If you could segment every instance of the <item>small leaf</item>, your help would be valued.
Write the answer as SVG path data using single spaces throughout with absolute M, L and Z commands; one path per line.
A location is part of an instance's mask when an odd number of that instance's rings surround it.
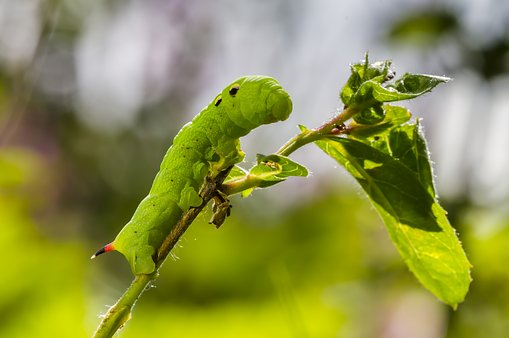
M 378 107 L 383 103 L 412 99 L 422 95 L 430 91 L 436 86 L 441 83 L 448 82 L 450 78 L 431 75 L 407 73 L 393 83 L 388 82 L 394 78 L 394 72 L 390 69 L 391 61 L 386 61 L 369 64 L 368 59 L 367 55 L 364 63 L 355 64 L 351 66 L 351 75 L 346 84 L 342 89 L 340 95 L 342 102 L 348 107 L 360 110 L 358 114 L 373 115 L 379 119 L 369 119 L 367 123 L 364 118 L 355 115 L 354 118 L 358 123 L 364 124 L 371 124 L 379 122 L 382 118 L 379 111 L 371 111 L 366 109 Z
M 241 196 L 244 198 L 245 198 L 251 195 L 251 194 L 254 190 L 254 188 L 251 188 L 244 190 L 241 192 Z
M 376 104 L 370 107 L 365 108 L 357 114 L 353 116 L 354 121 L 358 123 L 364 125 L 373 125 L 378 123 L 384 120 L 385 116 L 385 112 L 381 104 Z
M 302 132 L 308 132 L 310 131 L 306 126 L 299 124 L 298 127 L 301 133 Z
M 257 156 L 257 164 L 247 172 L 243 169 L 237 166 L 233 167 L 228 178 L 224 181 L 224 185 L 229 185 L 231 189 L 245 197 L 251 194 L 255 187 L 260 188 L 268 187 L 283 181 L 288 177 L 295 176 L 306 177 L 309 171 L 303 166 L 295 162 L 284 156 L 274 154 L 266 156 L 259 154 Z M 249 187 L 245 189 L 242 188 Z
M 342 89 L 340 95 L 342 102 L 346 105 L 350 106 L 355 103 L 363 102 L 371 99 L 370 94 L 360 90 L 364 83 L 371 81 L 376 84 L 380 84 L 393 77 L 393 73 L 390 69 L 391 61 L 387 60 L 383 62 L 376 62 L 370 65 L 368 59 L 368 55 L 366 53 L 364 63 L 358 63 L 351 66 L 351 75 Z
M 431 75 L 419 74 L 409 74 L 407 72 L 404 76 L 396 80 L 394 84 L 389 84 L 385 85 L 372 81 L 368 81 L 363 83 L 351 99 L 351 106 L 354 104 L 363 107 L 368 104 L 369 105 L 374 104 L 374 102 L 391 102 L 412 99 L 420 96 L 430 91 L 439 84 L 448 82 L 450 78 Z
M 397 79 L 392 87 L 400 93 L 410 95 L 414 95 L 413 97 L 419 96 L 431 91 L 435 87 L 439 84 L 448 82 L 452 79 L 446 77 L 423 74 L 413 74 L 405 73 L 401 78 Z
M 231 170 L 229 173 L 229 174 L 225 180 L 224 179 L 224 183 L 237 180 L 242 178 L 248 174 L 248 172 L 243 168 L 239 166 L 235 165 Z
M 371 136 L 378 135 L 378 140 L 381 136 L 377 134 L 380 134 L 387 130 L 391 129 L 402 124 L 406 122 L 411 118 L 411 113 L 405 108 L 396 106 L 384 105 L 382 107 L 384 110 L 384 119 L 380 122 L 376 124 L 371 125 L 354 123 L 349 124 L 349 135 L 358 138 L 362 141 L 364 141 Z
M 260 187 L 267 187 L 282 181 L 291 176 L 297 176 L 304 177 L 308 176 L 308 170 L 303 166 L 295 162 L 284 156 L 274 154 L 266 156 L 265 155 L 257 154 L 257 161 L 259 163 L 250 169 L 250 175 L 255 179 L 259 179 L 261 182 Z
M 316 142 L 319 147 L 345 167 L 354 178 L 360 183 L 383 220 L 394 244 L 410 269 L 422 284 L 440 299 L 455 308 L 458 303 L 463 301 L 470 283 L 470 265 L 454 231 L 449 223 L 445 212 L 434 197 L 425 188 L 421 181 L 425 176 L 418 178 L 416 172 L 410 169 L 400 161 L 381 151 L 356 140 L 338 137 Z M 423 161 L 423 148 L 418 153 L 419 162 Z

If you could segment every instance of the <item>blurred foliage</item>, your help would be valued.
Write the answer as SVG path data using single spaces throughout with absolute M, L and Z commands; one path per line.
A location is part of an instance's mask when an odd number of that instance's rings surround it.
M 274 220 L 259 224 L 257 215 L 248 215 L 237 212 L 218 230 L 207 223 L 208 214 L 190 228 L 176 253 L 179 259 L 167 261 L 155 286 L 145 294 L 135 312 L 137 320 L 129 323 L 123 337 L 157 336 L 216 337 L 260 336 L 281 337 L 325 337 L 334 336 L 369 337 L 382 336 L 393 316 L 406 330 L 416 330 L 397 309 L 405 303 L 422 309 L 411 313 L 431 327 L 448 327 L 447 337 L 500 337 L 508 328 L 508 228 L 504 214 L 498 217 L 486 210 L 473 210 L 457 225 L 474 267 L 474 281 L 465 303 L 454 313 L 421 288 L 404 267 L 375 213 L 356 191 L 344 190 L 342 194 L 325 183 L 321 194 L 289 210 L 282 211 Z M 91 332 L 95 324 L 95 313 L 101 310 L 130 279 L 129 268 L 120 255 L 90 264 L 88 257 L 94 246 L 75 235 L 55 236 L 48 227 L 48 221 L 57 222 L 64 228 L 72 219 L 41 214 L 48 206 L 48 194 L 56 177 L 48 180 L 50 168 L 38 155 L 26 150 L 4 149 L 0 155 L 1 184 L 0 191 L 2 236 L 1 244 L 7 254 L 0 306 L 3 322 L 0 332 L 1 337 L 82 337 Z M 476 226 L 486 221 L 483 232 Z M 242 203 L 242 199 L 235 199 L 234 205 Z M 112 289 L 107 295 L 102 290 Z
M 2 319 L 2 325 L 0 329 L 0 337 L 24 337 L 29 336 L 62 337 L 82 336 L 86 331 L 83 324 L 85 297 L 83 286 L 85 281 L 84 256 L 83 244 L 76 239 L 63 240 L 46 233 L 38 221 L 41 210 L 48 207 L 46 198 L 51 190 L 51 184 L 42 179 L 47 171 L 38 155 L 22 149 L 2 149 L 0 153 L 0 204 L 0 226 L 2 233 L 0 245 L 8 257 L 3 264 L 3 275 L 0 281 L 0 312 Z
M 422 47 L 429 48 L 431 44 L 437 43 L 440 38 L 446 34 L 450 34 L 459 29 L 459 23 L 456 16 L 448 11 L 430 9 L 428 10 L 420 11 L 403 16 L 393 24 L 389 31 L 389 37 L 393 40 L 414 44 Z
M 473 44 L 474 39 L 458 18 L 459 14 L 450 9 L 429 7 L 403 15 L 395 21 L 389 29 L 387 37 L 391 42 L 401 45 L 410 45 L 422 50 L 426 53 L 434 53 L 435 48 L 445 44 L 454 44 L 453 48 L 457 50 L 462 59 L 458 67 L 471 69 L 487 80 L 503 74 L 508 73 L 509 58 L 508 49 L 508 29 L 499 35 L 494 36 L 483 44 Z
M 292 210 L 270 211 L 273 217 L 242 212 L 235 206 L 244 202 L 234 198 L 233 216 L 218 230 L 207 224 L 208 215 L 192 226 L 176 253 L 179 259 L 167 261 L 154 288 L 147 292 L 135 310 L 136 318 L 121 337 L 252 337 L 389 337 L 396 328 L 413 338 L 413 332 L 430 333 L 430 337 L 472 338 L 479 337 L 499 338 L 508 336 L 508 209 L 478 209 L 469 201 L 446 201 L 446 208 L 473 265 L 473 282 L 465 302 L 452 312 L 421 288 L 405 268 L 371 207 L 349 185 L 337 186 L 331 177 L 305 198 L 289 197 L 297 200 Z M 173 112 L 189 110 L 188 99 L 197 86 L 196 75 L 203 53 L 193 49 L 194 59 L 180 54 L 174 67 L 186 82 L 178 82 L 164 94 L 165 100 L 145 107 L 135 122 L 136 130 L 127 128 L 115 133 L 98 132 L 83 125 L 77 116 L 71 86 L 64 92 L 53 92 L 35 80 L 45 54 L 72 47 L 79 33 L 85 10 L 74 2 L 64 2 L 58 25 L 52 1 L 44 5 L 41 38 L 32 64 L 12 67 L 0 63 L 0 244 L 6 257 L 0 282 L 0 337 L 86 337 L 96 328 L 98 317 L 129 283 L 131 276 L 126 262 L 118 255 L 90 263 L 89 256 L 121 228 L 145 193 L 173 136 L 183 123 Z M 463 60 L 461 67 L 472 69 L 486 79 L 508 72 L 508 31 L 483 45 L 467 43 L 456 13 L 443 11 L 405 16 L 388 32 L 393 42 L 401 42 L 414 31 L 425 30 L 436 42 L 453 41 Z M 190 29 L 188 40 L 201 36 L 202 30 Z M 417 47 L 434 53 L 434 41 Z M 423 15 L 418 28 L 406 28 Z M 286 184 L 307 184 L 290 179 Z

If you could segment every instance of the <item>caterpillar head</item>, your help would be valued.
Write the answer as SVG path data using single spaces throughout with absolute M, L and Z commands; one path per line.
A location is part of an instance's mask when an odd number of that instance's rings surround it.
M 222 107 L 227 113 L 230 119 L 238 126 L 249 131 L 261 125 L 286 120 L 289 116 L 292 110 L 292 102 L 289 96 L 275 79 L 265 76 L 247 76 L 238 79 L 225 88 L 216 98 L 213 104 L 217 107 Z

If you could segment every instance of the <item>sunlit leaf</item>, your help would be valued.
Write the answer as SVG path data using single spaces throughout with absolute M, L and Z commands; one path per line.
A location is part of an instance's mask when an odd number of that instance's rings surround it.
M 404 125 L 394 129 L 389 133 L 388 142 L 392 157 L 397 159 L 408 168 L 414 172 L 423 186 L 434 199 L 435 197 L 435 191 L 432 170 L 429 159 L 429 155 L 427 145 L 420 128 L 419 123 L 416 124 Z
M 445 77 L 422 74 L 411 74 L 407 73 L 392 82 L 395 74 L 390 68 L 391 61 L 369 63 L 367 54 L 363 63 L 358 63 L 351 66 L 351 75 L 346 83 L 340 93 L 340 97 L 345 106 L 356 112 L 353 116 L 354 121 L 361 125 L 375 125 L 380 123 L 385 120 L 386 109 L 383 108 L 383 103 L 412 99 L 420 96 L 430 91 L 439 84 L 447 82 L 451 79 Z
M 257 154 L 257 164 L 251 168 L 249 172 L 247 172 L 242 168 L 235 166 L 228 177 L 224 182 L 225 185 L 243 187 L 235 191 L 245 197 L 249 196 L 255 187 L 262 188 L 268 187 L 283 181 L 292 176 L 297 176 L 304 177 L 308 176 L 308 170 L 303 166 L 285 156 L 273 154 L 265 156 L 265 155 Z M 245 186 L 250 188 L 243 189 Z
M 242 178 L 248 174 L 248 172 L 240 166 L 234 165 L 234 166 L 229 173 L 229 174 L 225 180 L 224 179 L 225 184 L 227 182 L 236 180 Z
M 296 176 L 304 177 L 308 176 L 308 170 L 303 166 L 294 161 L 291 160 L 287 157 L 274 154 L 266 156 L 259 154 L 257 156 L 257 165 L 256 165 L 250 169 L 250 175 L 260 180 L 260 187 L 267 187 L 275 184 L 279 182 L 284 181 L 287 177 Z
M 394 85 L 387 86 L 390 88 L 394 88 L 400 95 L 396 95 L 392 101 L 413 98 L 417 97 L 431 91 L 435 87 L 440 84 L 450 81 L 450 78 L 441 76 L 430 75 L 424 74 L 414 74 L 406 73 L 400 78 L 395 81 Z M 390 101 L 385 100 L 386 103 Z
M 346 105 L 351 105 L 371 98 L 366 92 L 360 90 L 364 83 L 371 81 L 379 85 L 389 78 L 393 76 L 393 74 L 390 69 L 391 61 L 377 62 L 370 64 L 368 60 L 368 54 L 366 54 L 364 62 L 351 65 L 351 75 L 342 89 L 340 95 L 341 100 Z
M 446 77 L 422 74 L 406 74 L 394 82 L 394 84 L 385 85 L 371 80 L 363 83 L 352 97 L 350 106 L 352 103 L 357 104 L 363 107 L 368 104 L 369 106 L 377 103 L 398 101 L 412 99 L 429 92 L 440 83 L 448 82 L 450 79 Z
M 421 283 L 440 299 L 454 307 L 465 298 L 470 282 L 470 265 L 456 235 L 447 218 L 446 213 L 420 180 L 428 176 L 428 173 L 419 174 L 423 169 L 416 167 L 417 172 L 409 168 L 401 161 L 364 143 L 352 139 L 342 138 L 333 138 L 316 142 L 319 147 L 345 167 L 354 178 L 360 183 L 383 220 L 393 242 L 406 263 Z M 423 162 L 422 153 L 420 149 L 417 162 Z M 396 150 L 400 148 L 397 141 Z M 406 163 L 413 162 L 406 159 Z

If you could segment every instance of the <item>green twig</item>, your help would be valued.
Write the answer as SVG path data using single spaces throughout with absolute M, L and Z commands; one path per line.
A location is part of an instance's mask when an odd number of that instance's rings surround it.
M 113 336 L 130 318 L 131 314 L 131 310 L 137 300 L 146 288 L 149 282 L 156 278 L 156 273 L 148 275 L 143 274 L 139 275 L 136 275 L 134 280 L 125 292 L 114 305 L 110 307 L 107 313 L 103 317 L 101 322 L 93 336 L 95 338 L 108 338 Z
M 351 108 L 347 108 L 319 127 L 314 129 L 305 129 L 287 142 L 276 152 L 277 155 L 288 156 L 295 151 L 307 144 L 324 138 L 328 136 L 345 132 L 344 123 L 359 111 Z M 247 175 L 239 179 L 226 183 L 221 186 L 221 191 L 227 195 L 233 195 L 249 189 L 256 188 L 264 181 L 257 176 L 247 174 Z
M 103 316 L 102 320 L 92 338 L 108 338 L 113 336 L 130 318 L 132 308 L 149 283 L 157 278 L 158 271 L 173 248 L 180 238 L 202 210 L 207 204 L 216 194 L 223 181 L 228 175 L 230 168 L 222 172 L 214 178 L 208 177 L 201 192 L 203 202 L 199 207 L 191 208 L 184 214 L 165 239 L 158 251 L 156 263 L 156 271 L 151 274 L 146 274 L 136 275 L 132 283 L 125 292 L 114 305 L 110 307 L 106 314 Z
M 231 171 L 229 169 L 219 173 L 215 178 L 208 177 L 201 192 L 203 203 L 198 207 L 189 209 L 172 229 L 170 233 L 165 239 L 158 251 L 156 262 L 156 270 L 153 274 L 135 276 L 134 280 L 125 292 L 115 304 L 108 309 L 92 338 L 108 338 L 113 336 L 130 318 L 132 309 L 136 301 L 146 289 L 148 284 L 157 278 L 159 269 L 177 242 L 202 210 L 213 197 L 220 191 L 228 195 L 234 194 L 249 188 L 256 188 L 261 180 L 251 179 L 249 175 L 233 184 L 221 184 Z M 344 122 L 351 118 L 356 111 L 352 109 L 347 108 L 333 118 L 316 129 L 309 130 L 305 130 L 291 139 L 283 146 L 278 150 L 277 154 L 287 156 L 299 148 L 309 143 L 316 141 L 329 135 L 341 132 L 342 127 Z
M 340 133 L 342 127 L 344 123 L 352 117 L 358 110 L 347 108 L 341 112 L 325 123 L 319 127 L 314 129 L 309 130 L 305 130 L 291 139 L 283 146 L 278 150 L 276 154 L 284 156 L 287 156 L 299 148 L 309 143 L 316 141 L 325 137 L 332 134 L 337 129 Z

